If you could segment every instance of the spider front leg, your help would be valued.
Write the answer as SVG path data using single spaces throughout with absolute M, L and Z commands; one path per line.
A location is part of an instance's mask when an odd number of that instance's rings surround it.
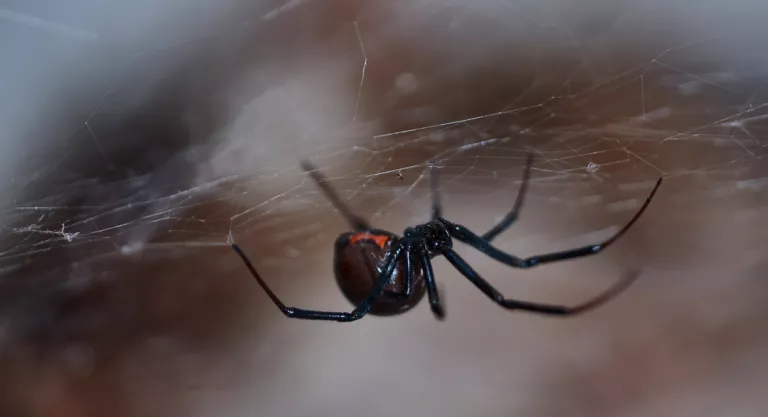
M 533 159 L 533 154 L 531 151 L 528 155 L 520 187 L 512 209 L 506 214 L 504 218 L 487 232 L 482 235 L 482 238 L 490 243 L 493 239 L 506 230 L 517 220 L 519 212 L 523 204 L 525 196 L 527 193 Z
M 639 272 L 631 272 L 618 282 L 599 295 L 581 304 L 571 307 L 559 305 L 537 303 L 506 298 L 469 266 L 467 262 L 452 250 L 447 250 L 443 254 L 454 267 L 480 290 L 502 307 L 508 309 L 514 309 L 541 314 L 559 316 L 570 316 L 582 313 L 599 306 L 613 298 L 631 285 L 639 276 Z
M 526 258 L 520 258 L 502 251 L 494 247 L 483 238 L 477 235 L 465 227 L 457 224 L 450 224 L 449 231 L 453 237 L 471 246 L 496 260 L 515 268 L 530 268 L 542 264 L 552 262 L 572 259 L 596 254 L 601 252 L 625 234 L 633 224 L 637 221 L 647 208 L 662 183 L 662 178 L 659 178 L 654 187 L 642 206 L 627 224 L 611 237 L 602 242 L 573 249 L 537 255 Z
M 490 242 L 497 236 L 506 230 L 517 220 L 519 212 L 523 204 L 528 187 L 533 159 L 533 152 L 528 154 L 521 184 L 512 209 L 494 226 L 487 232 L 482 235 L 482 238 Z M 432 219 L 442 218 L 442 207 L 439 189 L 439 170 L 433 166 L 430 169 L 430 176 L 432 195 Z
M 241 258 L 253 276 L 272 301 L 287 317 L 300 319 L 330 321 L 349 322 L 358 320 L 367 314 L 372 307 L 374 302 L 382 293 L 384 288 L 395 270 L 397 263 L 397 259 L 403 249 L 402 241 L 393 249 L 384 265 L 376 286 L 371 291 L 365 300 L 364 300 L 351 312 L 337 312 L 310 310 L 286 306 L 269 287 L 256 270 L 249 259 L 237 244 L 232 243 L 232 248 Z

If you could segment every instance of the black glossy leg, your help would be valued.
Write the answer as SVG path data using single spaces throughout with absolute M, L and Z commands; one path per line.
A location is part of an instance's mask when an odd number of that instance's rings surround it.
M 286 306 L 274 293 L 268 286 L 258 273 L 244 252 L 233 242 L 232 247 L 241 258 L 259 284 L 273 302 L 287 317 L 300 319 L 330 321 L 347 322 L 355 321 L 366 315 L 370 310 L 376 298 L 380 296 L 396 267 L 396 260 L 403 250 L 403 243 L 396 245 L 389 255 L 379 279 L 377 286 L 373 288 L 367 298 L 362 302 L 351 312 L 335 312 L 310 310 Z
M 519 212 L 523 204 L 528 187 L 533 159 L 533 153 L 529 153 L 527 158 L 522 180 L 521 185 L 518 191 L 516 199 L 510 212 L 497 224 L 484 234 L 482 236 L 483 239 L 490 242 L 498 235 L 506 230 L 517 220 Z
M 431 165 L 430 170 L 430 181 L 432 196 L 432 220 L 442 217 L 442 208 L 440 195 L 439 188 L 439 169 Z
M 426 247 L 422 251 L 421 261 L 423 266 L 424 277 L 431 309 L 436 318 L 443 319 L 445 315 L 439 296 L 431 263 Z
M 367 221 L 353 213 L 341 200 L 332 188 L 327 184 L 327 180 L 321 172 L 312 164 L 308 161 L 303 161 L 301 165 L 304 171 L 314 180 L 324 193 L 326 197 L 347 221 L 352 229 L 356 231 L 361 231 L 370 230 L 371 228 Z
M 627 275 L 621 280 L 599 295 L 581 304 L 572 307 L 523 301 L 505 298 L 501 293 L 492 286 L 467 264 L 468 263 L 452 250 L 444 251 L 444 256 L 454 267 L 487 296 L 501 306 L 507 309 L 514 309 L 541 314 L 559 316 L 570 316 L 578 314 L 599 306 L 613 298 L 623 291 L 638 278 L 639 272 L 633 272 Z
M 412 295 L 413 287 L 413 277 L 414 271 L 413 267 L 412 246 L 409 242 L 404 242 L 404 252 L 406 267 L 405 287 L 404 291 L 400 292 L 385 290 L 384 289 L 383 294 L 389 297 L 400 298 L 408 298 Z M 375 274 L 376 269 L 369 261 L 368 265 L 373 274 Z M 370 259 L 366 257 L 365 259 Z
M 565 260 L 597 254 L 605 249 L 623 235 L 638 219 L 647 207 L 661 184 L 663 178 L 659 178 L 654 188 L 640 209 L 626 225 L 610 238 L 600 243 L 595 244 L 569 250 L 537 255 L 526 258 L 520 258 L 502 251 L 494 247 L 483 238 L 475 234 L 465 227 L 457 224 L 452 224 L 449 230 L 453 237 L 467 244 L 484 253 L 490 257 L 510 266 L 518 268 L 528 268 L 546 263 Z

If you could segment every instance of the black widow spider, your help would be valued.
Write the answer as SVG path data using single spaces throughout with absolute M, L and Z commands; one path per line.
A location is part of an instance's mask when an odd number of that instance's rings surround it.
M 506 298 L 475 271 L 452 248 L 453 238 L 463 242 L 494 259 L 514 268 L 530 268 L 541 264 L 597 254 L 621 237 L 638 219 L 647 207 L 662 182 L 660 177 L 643 205 L 627 224 L 611 237 L 603 242 L 574 249 L 522 258 L 505 253 L 491 245 L 491 241 L 510 226 L 517 218 L 527 189 L 533 157 L 528 155 L 521 186 L 512 209 L 502 220 L 487 232 L 479 236 L 463 226 L 443 219 L 438 189 L 438 175 L 434 168 L 430 169 L 433 198 L 432 217 L 429 222 L 405 229 L 403 237 L 371 227 L 367 222 L 353 213 L 339 198 L 316 167 L 307 161 L 302 163 L 302 167 L 318 185 L 330 201 L 350 225 L 353 231 L 342 234 L 336 239 L 334 265 L 336 280 L 346 298 L 357 307 L 351 312 L 334 312 L 310 310 L 286 306 L 265 283 L 243 251 L 233 242 L 232 247 L 242 259 L 256 280 L 269 297 L 286 316 L 301 319 L 346 322 L 356 321 L 367 314 L 386 316 L 400 314 L 414 307 L 427 292 L 433 314 L 439 319 L 444 318 L 444 310 L 440 301 L 430 260 L 440 255 L 444 256 L 456 269 L 485 294 L 503 308 L 557 316 L 571 316 L 596 307 L 611 299 L 625 289 L 639 276 L 638 272 L 629 273 L 621 280 L 597 296 L 579 305 L 571 307 L 522 301 Z

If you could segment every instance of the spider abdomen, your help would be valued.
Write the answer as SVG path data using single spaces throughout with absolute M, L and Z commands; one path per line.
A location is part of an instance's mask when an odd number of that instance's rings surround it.
M 347 300 L 357 307 L 370 293 L 377 282 L 384 266 L 386 256 L 399 239 L 396 235 L 380 230 L 367 230 L 369 231 L 345 233 L 338 237 L 335 244 L 334 270 L 337 283 Z M 416 258 L 412 259 L 413 272 L 411 293 L 407 295 L 406 275 L 407 267 L 405 257 L 402 253 L 398 258 L 395 270 L 384 288 L 384 293 L 373 304 L 369 314 L 384 316 L 400 314 L 414 307 L 424 296 L 426 289 L 423 277 L 421 262 Z

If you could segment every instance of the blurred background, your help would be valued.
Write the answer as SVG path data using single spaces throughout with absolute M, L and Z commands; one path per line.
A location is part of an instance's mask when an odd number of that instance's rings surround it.
M 765 416 L 768 411 L 768 336 L 762 327 L 768 312 L 765 253 L 768 68 L 763 45 L 768 4 L 756 1 L 493 1 L 173 1 L 17 0 L 0 4 L 0 193 L 0 415 L 5 416 L 654 416 Z M 298 167 L 299 159 L 309 158 L 326 173 L 347 203 L 376 226 L 396 232 L 429 218 L 428 166 L 441 166 L 445 217 L 483 233 L 512 206 L 527 153 L 535 155 L 530 191 L 519 222 L 496 241 L 499 248 L 521 256 L 566 249 L 603 240 L 630 218 L 661 175 L 666 180 L 646 213 L 628 234 L 599 256 L 522 271 L 510 269 L 461 244 L 457 251 L 508 297 L 573 305 L 610 286 L 629 269 L 642 269 L 641 279 L 613 302 L 577 318 L 557 319 L 501 310 L 441 259 L 434 264 L 448 319 L 436 322 L 425 302 L 401 317 L 368 317 L 351 324 L 304 322 L 285 318 L 261 291 L 226 242 L 231 235 L 288 305 L 349 312 L 332 276 L 333 240 L 348 227 Z

